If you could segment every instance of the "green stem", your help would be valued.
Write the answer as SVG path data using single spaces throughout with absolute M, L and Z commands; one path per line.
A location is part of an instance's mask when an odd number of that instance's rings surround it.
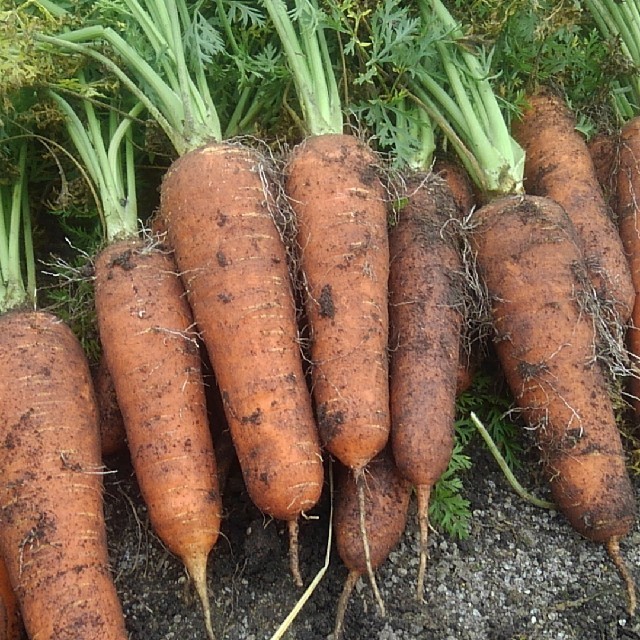
M 518 481 L 511 470 L 486 429 L 474 412 L 470 412 L 470 416 L 474 424 L 481 435 L 504 474 L 508 482 L 520 497 L 536 506 L 547 509 L 556 509 L 556 505 L 550 502 L 536 497 L 529 493 Z
M 270 15 L 280 39 L 291 70 L 298 98 L 302 106 L 304 121 L 310 135 L 318 135 L 343 132 L 343 121 L 340 99 L 335 78 L 319 26 L 314 23 L 314 14 L 308 11 L 315 9 L 315 5 L 299 0 L 295 3 L 299 13 L 305 12 L 307 20 L 306 25 L 301 23 L 298 35 L 283 0 L 262 0 Z

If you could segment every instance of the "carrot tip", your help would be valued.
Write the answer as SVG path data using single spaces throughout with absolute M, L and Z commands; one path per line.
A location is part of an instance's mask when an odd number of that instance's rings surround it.
M 344 628 L 344 620 L 349 600 L 352 592 L 360 576 L 360 572 L 352 570 L 348 574 L 343 587 L 337 606 L 334 630 L 334 640 L 341 640 Z
M 371 556 L 369 542 L 366 527 L 366 515 L 364 474 L 356 474 L 356 480 L 358 496 L 360 525 L 360 529 L 363 545 L 367 571 L 369 579 L 380 613 L 381 618 L 386 616 L 386 611 L 383 599 L 378 587 L 371 561 Z
M 627 611 L 632 618 L 635 614 L 637 605 L 636 588 L 633 577 L 629 571 L 620 552 L 618 536 L 615 536 L 607 541 L 606 546 L 607 551 L 625 585 L 627 593 L 628 603 Z
M 297 587 L 303 587 L 303 581 L 300 570 L 299 561 L 299 550 L 298 535 L 299 531 L 298 520 L 296 519 L 288 522 L 289 542 L 289 557 L 290 571 L 294 582 Z
M 184 563 L 191 577 L 202 606 L 204 621 L 208 639 L 215 640 L 215 636 L 212 625 L 211 612 L 207 586 L 207 580 L 206 571 L 207 565 L 206 556 L 202 557 L 194 557 L 184 561 Z
M 417 586 L 416 597 L 418 601 L 424 602 L 424 586 L 428 556 L 427 548 L 429 524 L 428 515 L 428 509 L 431 486 L 424 485 L 416 486 L 416 491 L 418 503 L 418 507 L 417 511 L 418 515 L 420 542 L 419 563 L 417 581 Z

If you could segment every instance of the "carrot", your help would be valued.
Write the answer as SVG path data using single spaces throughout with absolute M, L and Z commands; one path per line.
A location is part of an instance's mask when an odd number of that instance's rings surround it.
M 218 539 L 221 516 L 221 500 L 217 480 L 216 463 L 208 420 L 199 348 L 195 333 L 193 317 L 171 253 L 167 247 L 138 237 L 131 123 L 142 109 L 138 102 L 121 123 L 114 122 L 113 112 L 108 119 L 109 143 L 101 139 L 102 127 L 93 103 L 84 101 L 79 110 L 86 120 L 85 127 L 73 107 L 61 96 L 53 93 L 52 97 L 64 115 L 69 133 L 100 195 L 107 244 L 95 258 L 95 305 L 98 328 L 106 365 L 112 377 L 118 404 L 122 415 L 132 462 L 154 529 L 167 548 L 182 560 L 192 578 L 203 608 L 207 634 L 213 639 L 213 632 L 206 580 L 207 557 Z M 85 78 L 81 73 L 77 79 L 83 84 Z
M 208 634 L 212 636 L 206 582 L 207 557 L 218 539 L 221 515 L 221 506 L 213 446 L 207 418 L 205 397 L 198 346 L 193 331 L 193 320 L 171 254 L 158 247 L 150 249 L 143 241 L 132 240 L 115 243 L 102 250 L 95 261 L 95 297 L 99 331 L 125 424 L 129 449 L 137 479 L 155 531 L 170 551 L 181 559 L 193 580 L 204 607 Z
M 389 431 L 387 343 L 388 334 L 387 287 L 389 261 L 385 196 L 376 168 L 377 161 L 372 152 L 353 136 L 329 134 L 309 138 L 296 149 L 288 162 L 286 172 L 286 191 L 295 213 L 300 261 L 306 293 L 306 309 L 311 331 L 312 386 L 320 435 L 324 447 L 358 475 L 365 466 L 385 445 Z
M 364 494 L 359 487 L 359 482 L 348 468 L 335 462 L 336 473 L 335 490 L 334 527 L 338 554 L 347 568 L 348 573 L 337 609 L 334 633 L 335 640 L 341 639 L 344 628 L 344 618 L 351 593 L 358 579 L 372 568 L 378 568 L 387 558 L 400 539 L 406 527 L 410 495 L 410 484 L 398 473 L 388 447 L 369 462 L 361 477 L 365 487 Z M 362 533 L 363 529 L 369 532 L 367 545 L 363 542 Z M 366 522 L 363 528 L 362 519 Z
M 434 172 L 446 182 L 453 196 L 458 208 L 459 216 L 464 220 L 469 216 L 476 206 L 476 195 L 472 181 L 462 165 L 457 161 L 447 158 L 438 158 L 435 163 Z M 469 389 L 482 359 L 483 344 L 478 336 L 474 335 L 477 331 L 471 318 L 467 318 L 462 328 L 462 332 L 460 348 L 456 396 Z
M 408 203 L 397 213 L 397 221 L 390 231 L 391 265 L 389 302 L 391 330 L 390 345 L 390 389 L 392 425 L 391 439 L 395 461 L 401 474 L 415 486 L 418 502 L 418 519 L 420 527 L 420 562 L 417 596 L 422 599 L 427 551 L 429 497 L 433 486 L 449 464 L 454 444 L 455 401 L 457 389 L 461 332 L 463 320 L 462 303 L 461 261 L 456 235 L 446 226 L 457 214 L 456 205 L 446 184 L 437 178 L 417 174 L 407 182 Z
M 98 405 L 102 455 L 108 457 L 118 453 L 126 448 L 126 433 L 121 411 L 119 407 L 113 380 L 105 361 L 102 355 L 97 364 L 91 368 L 96 400 Z
M 446 182 L 451 192 L 458 207 L 461 216 L 464 217 L 470 213 L 476 205 L 476 198 L 473 186 L 468 174 L 460 163 L 447 158 L 440 158 L 435 161 L 434 172 Z
M 18 601 L 10 581 L 10 577 L 4 560 L 0 558 L 0 640 L 21 640 L 24 636 L 24 629 L 20 612 Z
M 635 293 L 622 243 L 607 208 L 585 140 L 575 128 L 575 119 L 562 98 L 548 90 L 542 89 L 528 97 L 528 107 L 520 120 L 513 123 L 513 136 L 525 149 L 525 187 L 528 193 L 550 197 L 564 207 L 577 230 L 580 244 L 586 260 L 589 276 L 599 299 L 613 312 L 620 323 L 625 324 L 629 318 L 634 305 Z
M 9 311 L 0 318 L 0 373 L 4 385 L 0 400 L 0 423 L 3 429 L 0 444 L 0 466 L 3 470 L 0 487 L 0 552 L 6 563 L 29 637 L 40 640 L 127 639 L 124 619 L 109 569 L 105 525 L 102 507 L 102 467 L 96 405 L 87 361 L 79 343 L 68 327 L 49 313 Z
M 555 502 L 575 529 L 590 540 L 605 543 L 613 558 L 620 539 L 630 532 L 635 519 L 635 498 L 625 466 L 624 453 L 604 378 L 595 357 L 596 339 L 592 323 L 580 305 L 581 296 L 587 296 L 588 278 L 577 234 L 560 206 L 545 198 L 517 196 L 486 205 L 477 212 L 477 226 L 472 238 L 478 257 L 478 267 L 491 293 L 496 347 L 505 376 L 526 421 L 534 431 Z M 630 588 L 630 608 L 635 608 L 635 598 Z
M 309 330 L 312 390 L 320 438 L 323 446 L 353 472 L 356 482 L 363 491 L 362 472 L 366 464 L 387 444 L 390 427 L 387 349 L 388 335 L 388 290 L 389 256 L 385 195 L 375 154 L 358 138 L 343 133 L 344 125 L 339 95 L 320 14 L 316 4 L 296 0 L 294 14 L 289 14 L 285 3 L 266 0 L 265 6 L 273 22 L 292 72 L 292 77 L 304 117 L 301 123 L 306 137 L 289 156 L 285 169 L 285 192 L 293 212 L 296 235 L 295 241 Z M 363 526 L 361 534 L 366 547 L 367 535 Z M 368 569 L 373 584 L 373 569 Z
M 97 410 L 87 358 L 74 334 L 58 317 L 36 310 L 36 276 L 28 194 L 30 149 L 22 128 L 12 131 L 9 125 L 0 151 L 9 164 L 6 181 L 0 185 L 0 272 L 0 381 L 0 470 L 0 557 L 4 561 L 29 637 L 35 640 L 127 639 L 124 617 L 110 572 L 102 498 L 103 484 Z M 21 122 L 30 123 L 27 113 Z
M 296 313 L 285 248 L 273 218 L 270 198 L 260 174 L 267 169 L 257 153 L 240 145 L 220 145 L 201 148 L 183 156 L 174 163 L 163 180 L 161 192 L 161 209 L 195 317 L 209 354 L 221 393 L 227 419 L 249 494 L 258 508 L 276 519 L 295 522 L 301 513 L 312 508 L 320 496 L 323 474 L 321 455 L 297 337 Z M 215 184 L 209 181 L 211 174 L 216 176 Z

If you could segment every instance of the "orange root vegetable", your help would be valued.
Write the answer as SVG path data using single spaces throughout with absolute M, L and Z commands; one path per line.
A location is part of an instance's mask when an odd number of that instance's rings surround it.
M 21 640 L 24 636 L 24 629 L 19 608 L 19 604 L 10 581 L 10 577 L 4 560 L 0 558 L 0 640 Z
M 636 416 L 640 415 L 640 223 L 639 219 L 640 205 L 640 118 L 633 118 L 623 128 L 620 135 L 619 156 L 619 168 L 617 174 L 617 206 L 619 231 L 627 257 L 636 293 L 636 301 L 627 331 L 627 347 L 632 356 L 633 374 L 629 379 L 628 392 Z
M 420 559 L 417 596 L 422 600 L 427 553 L 429 499 L 431 490 L 448 465 L 453 451 L 455 408 L 459 369 L 459 357 L 463 315 L 461 258 L 455 231 L 446 224 L 458 215 L 456 204 L 447 185 L 439 179 L 417 175 L 407 181 L 408 202 L 398 213 L 397 221 L 390 231 L 390 250 L 389 311 L 391 328 L 390 349 L 391 354 L 390 373 L 391 439 L 394 458 L 399 471 L 415 488 L 418 500 L 418 520 L 420 528 Z
M 126 433 L 121 411 L 119 407 L 113 380 L 103 357 L 101 357 L 98 363 L 92 370 L 92 375 L 99 413 L 99 423 L 103 457 L 115 455 L 126 448 Z
M 383 563 L 397 544 L 405 531 L 410 497 L 410 485 L 399 473 L 394 464 L 390 451 L 387 447 L 367 465 L 357 480 L 348 468 L 336 462 L 334 524 L 337 552 L 349 571 L 337 608 L 334 636 L 335 640 L 342 637 L 345 613 L 351 593 L 359 577 L 368 573 L 373 589 L 377 592 L 373 571 Z M 364 483 L 364 491 L 360 490 L 359 484 Z M 364 529 L 369 533 L 363 538 Z M 380 604 L 382 598 L 377 594 Z
M 625 465 L 624 454 L 605 380 L 596 358 L 596 340 L 592 321 L 581 305 L 581 299 L 588 295 L 589 282 L 577 235 L 562 207 L 544 197 L 518 196 L 497 200 L 475 212 L 477 225 L 471 238 L 477 252 L 478 267 L 491 296 L 496 348 L 506 379 L 526 421 L 534 431 L 555 502 L 574 528 L 588 539 L 606 544 L 610 552 L 617 546 L 617 541 L 628 534 L 635 521 L 635 497 Z M 629 590 L 630 608 L 636 604 L 633 588 L 622 571 Z
M 0 375 L 4 385 L 0 403 L 0 422 L 2 433 L 0 440 L 0 550 L 21 608 L 23 620 L 29 637 L 35 640 L 127 640 L 123 615 L 109 568 L 102 498 L 102 466 L 97 411 L 88 363 L 79 343 L 69 328 L 53 315 L 39 312 L 9 312 L 0 317 Z
M 575 128 L 575 119 L 562 99 L 550 91 L 542 91 L 529 97 L 529 108 L 524 114 L 522 120 L 513 123 L 513 137 L 525 148 L 525 188 L 529 194 L 549 197 L 563 206 L 577 231 L 580 245 L 584 255 L 590 279 L 599 299 L 614 312 L 612 319 L 626 325 L 634 306 L 635 294 L 621 240 L 607 208 L 585 140 Z
M 171 253 L 161 247 L 150 247 L 137 239 L 111 244 L 98 255 L 95 265 L 95 300 L 99 330 L 108 369 L 112 374 L 119 405 L 123 415 L 132 462 L 154 529 L 167 548 L 182 560 L 192 579 L 202 603 L 208 635 L 213 638 L 206 581 L 207 558 L 218 538 L 221 515 L 221 502 L 218 487 L 213 446 L 208 423 L 199 349 L 195 336 L 192 316 Z
M 188 153 L 175 162 L 164 178 L 161 193 L 161 211 L 199 330 L 205 343 L 220 390 L 230 430 L 249 495 L 258 508 L 274 518 L 291 522 L 294 528 L 300 514 L 310 510 L 320 497 L 323 483 L 323 466 L 319 439 L 303 370 L 294 299 L 285 246 L 274 220 L 264 161 L 255 151 L 241 146 L 219 144 Z
M 388 328 L 388 282 L 389 260 L 385 193 L 378 175 L 375 156 L 363 143 L 353 136 L 333 134 L 310 137 L 293 151 L 286 170 L 286 192 L 295 214 L 300 265 L 306 291 L 306 309 L 311 337 L 312 384 L 321 441 L 327 450 L 357 475 L 386 444 L 390 427 L 387 354 Z

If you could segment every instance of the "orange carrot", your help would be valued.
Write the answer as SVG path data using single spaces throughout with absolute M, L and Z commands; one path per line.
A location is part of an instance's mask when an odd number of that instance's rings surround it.
M 112 376 L 123 417 L 133 466 L 155 531 L 167 547 L 183 561 L 193 580 L 203 605 L 208 634 L 213 638 L 206 584 L 207 557 L 218 539 L 221 515 L 221 506 L 212 440 L 208 424 L 199 349 L 194 330 L 192 316 L 171 254 L 163 246 L 150 247 L 140 240 L 125 240 L 109 245 L 99 254 L 95 263 L 95 300 L 99 331 L 107 364 Z
M 312 385 L 321 440 L 325 447 L 357 476 L 365 466 L 386 445 L 390 427 L 387 359 L 388 323 L 387 301 L 389 262 L 385 195 L 378 173 L 376 156 L 354 136 L 334 134 L 311 137 L 297 147 L 288 162 L 286 173 L 286 191 L 295 214 L 300 265 L 306 293 L 306 308 L 311 334 Z
M 610 307 L 616 314 L 613 319 L 625 325 L 634 306 L 635 294 L 622 243 L 607 208 L 585 140 L 575 128 L 575 119 L 562 99 L 549 90 L 541 90 L 528 98 L 529 106 L 521 120 L 513 123 L 513 136 L 525 148 L 525 188 L 530 194 L 550 197 L 564 207 L 577 230 L 580 246 L 584 254 L 590 279 L 600 300 Z
M 335 640 L 342 637 L 345 613 L 351 593 L 359 577 L 383 564 L 404 533 L 406 526 L 410 495 L 410 484 L 398 473 L 389 448 L 384 448 L 365 468 L 361 477 L 365 487 L 364 492 L 360 491 L 359 482 L 348 468 L 336 462 L 334 526 L 338 554 L 348 569 L 348 575 L 337 608 L 334 635 Z M 362 531 L 368 532 L 366 542 L 362 535 Z M 371 586 L 377 591 L 374 579 Z M 382 598 L 377 594 L 380 603 Z
M 595 356 L 596 342 L 593 325 L 579 302 L 588 292 L 589 281 L 577 234 L 563 208 L 546 198 L 514 196 L 484 206 L 476 212 L 477 226 L 471 239 L 477 252 L 479 269 L 491 294 L 496 347 L 506 378 L 525 419 L 534 432 L 538 442 L 554 500 L 576 530 L 591 540 L 604 543 L 627 584 L 630 610 L 635 609 L 635 594 L 632 581 L 619 559 L 618 543 L 632 528 L 635 517 L 635 497 L 625 465 L 624 454 L 605 380 Z
M 397 220 L 390 233 L 391 270 L 389 284 L 391 339 L 390 390 L 392 423 L 391 438 L 394 457 L 399 471 L 415 488 L 418 500 L 418 519 L 420 527 L 420 560 L 417 595 L 422 600 L 427 553 L 429 496 L 432 488 L 449 464 L 454 447 L 454 425 L 463 311 L 462 265 L 456 232 L 446 225 L 458 216 L 456 204 L 447 185 L 438 178 L 418 174 L 407 180 L 408 203 L 398 212 Z
M 20 605 L 29 638 L 41 640 L 127 639 L 123 615 L 109 570 L 106 535 L 102 501 L 102 469 L 97 411 L 88 363 L 79 343 L 68 327 L 48 313 L 9 311 L 0 318 L 0 373 L 4 387 L 0 402 L 0 423 L 3 429 L 0 444 L 0 466 L 3 470 L 0 485 L 0 550 Z
M 602 190 L 605 201 L 612 212 L 616 215 L 618 210 L 617 199 L 617 176 L 619 165 L 619 139 L 617 135 L 611 134 L 599 133 L 591 138 L 587 143 L 587 146 L 593 163 L 596 176 Z
M 124 422 L 132 462 L 155 531 L 167 547 L 182 560 L 192 578 L 203 607 L 206 630 L 211 639 L 213 634 L 206 580 L 207 558 L 219 535 L 221 503 L 216 474 L 216 464 L 208 421 L 198 342 L 195 337 L 194 322 L 172 255 L 166 247 L 155 241 L 138 238 L 132 121 L 142 111 L 142 103 L 136 103 L 117 127 L 111 113 L 109 135 L 99 135 L 103 130 L 95 104 L 84 99 L 81 104 L 85 126 L 72 105 L 53 91 L 51 96 L 64 115 L 69 134 L 99 194 L 107 243 L 95 260 L 95 304 L 98 327 L 106 365 L 112 377 L 118 403 Z M 80 71 L 77 81 L 85 82 Z
M 221 393 L 227 419 L 249 494 L 256 505 L 269 516 L 289 522 L 292 539 L 292 569 L 296 582 L 300 583 L 295 542 L 297 518 L 316 504 L 322 490 L 323 468 L 319 441 L 303 370 L 297 330 L 296 313 L 286 251 L 272 214 L 273 201 L 266 183 L 266 164 L 257 153 L 241 146 L 221 144 L 202 148 L 184 155 L 175 162 L 164 178 L 161 191 L 161 209 L 199 330 L 206 345 Z

